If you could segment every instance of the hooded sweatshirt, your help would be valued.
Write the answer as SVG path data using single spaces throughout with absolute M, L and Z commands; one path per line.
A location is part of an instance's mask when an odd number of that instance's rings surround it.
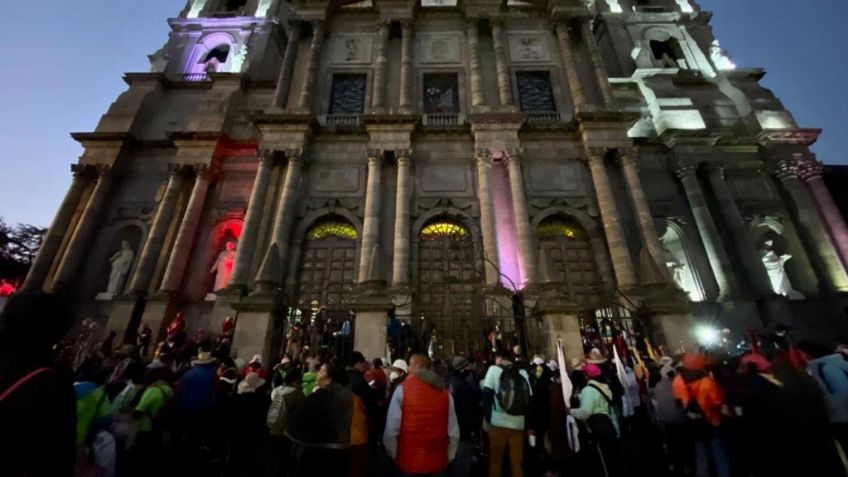
M 406 378 L 403 383 L 394 393 L 389 407 L 383 442 L 386 450 L 401 471 L 414 474 L 428 474 L 443 471 L 454 457 L 459 443 L 460 431 L 455 411 L 454 402 L 441 376 L 429 370 L 420 370 Z
M 848 363 L 839 352 L 810 361 L 807 366 L 808 373 L 816 379 L 823 390 L 826 400 L 829 413 L 829 419 L 831 423 L 848 423 Z
M 703 412 L 706 419 L 712 426 L 717 427 L 722 423 L 721 406 L 725 403 L 722 391 L 714 379 L 703 370 L 683 368 L 673 381 L 672 388 L 674 395 L 681 403 L 685 410 L 691 400 L 695 400 Z

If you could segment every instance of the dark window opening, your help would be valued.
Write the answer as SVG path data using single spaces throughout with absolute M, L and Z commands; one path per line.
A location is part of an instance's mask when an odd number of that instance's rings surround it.
M 424 74 L 423 79 L 424 114 L 453 113 L 459 113 L 458 79 L 456 74 L 444 73 L 436 74 Z
M 364 110 L 366 91 L 366 75 L 362 74 L 337 74 L 333 76 L 330 107 L 329 114 L 361 114 Z
M 671 39 L 663 42 L 654 40 L 650 41 L 651 50 L 655 60 L 659 62 L 662 68 L 678 68 L 685 67 L 685 56 L 682 49 L 677 41 Z
M 552 92 L 549 72 L 541 71 L 533 71 L 529 72 L 518 72 L 516 75 L 521 111 L 556 111 L 556 107 Z
M 240 10 L 247 5 L 247 0 L 227 0 L 222 6 L 221 12 L 234 12 Z
M 217 60 L 221 64 L 226 62 L 230 51 L 230 45 L 220 45 L 211 50 L 203 59 L 200 63 L 205 63 L 209 62 L 213 58 Z

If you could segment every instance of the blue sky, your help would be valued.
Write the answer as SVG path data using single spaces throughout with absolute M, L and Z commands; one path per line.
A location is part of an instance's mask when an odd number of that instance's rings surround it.
M 74 2 L 67 0 L 45 0 L 24 2 L 5 2 L 3 13 L 8 20 L 0 32 L 0 44 L 6 45 L 0 78 L 0 194 L 0 216 L 9 221 L 48 226 L 70 182 L 70 166 L 83 151 L 68 133 L 92 130 L 111 103 L 126 87 L 121 78 L 124 71 L 148 71 L 147 55 L 161 47 L 168 35 L 167 17 L 177 15 L 185 0 L 89 0 Z M 843 89 L 848 85 L 848 60 L 841 46 L 845 44 L 843 22 L 848 16 L 848 3 L 844 0 L 700 0 L 703 7 L 715 13 L 713 25 L 719 39 L 740 66 L 760 66 L 769 71 L 763 83 L 781 98 L 802 127 L 822 127 L 826 131 L 814 149 L 824 162 L 848 164 L 848 155 L 842 153 L 841 140 L 848 137 L 848 97 Z

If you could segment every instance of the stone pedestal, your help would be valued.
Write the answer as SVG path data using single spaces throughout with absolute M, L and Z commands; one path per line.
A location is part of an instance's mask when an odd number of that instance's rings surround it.
M 232 308 L 238 311 L 232 346 L 232 355 L 247 362 L 256 354 L 262 355 L 262 363 L 271 363 L 274 358 L 273 340 L 275 335 L 278 304 L 272 296 L 251 296 L 232 304 Z
M 697 352 L 699 345 L 694 332 L 696 324 L 688 313 L 679 313 L 662 313 L 653 315 L 651 319 L 652 331 L 652 342 L 659 344 L 663 344 L 665 349 L 668 354 L 677 354 L 682 347 L 686 352 Z
M 103 332 L 104 336 L 110 331 L 115 331 L 122 342 L 129 336 L 134 336 L 136 329 L 130 329 L 134 313 L 140 309 L 139 300 L 134 297 L 122 297 L 116 299 L 113 306 Z
M 174 299 L 167 295 L 157 295 L 148 299 L 141 317 L 141 321 L 138 325 L 139 329 L 145 323 L 149 326 L 153 333 L 151 347 L 154 348 L 156 343 L 163 340 L 166 336 L 167 324 L 177 311 L 175 306 Z
M 356 313 L 354 332 L 354 342 L 353 349 L 362 353 L 369 361 L 377 357 L 385 358 L 387 338 L 388 313 L 394 306 L 390 297 L 379 289 L 369 288 L 364 288 L 354 300 L 353 308 Z
M 216 335 L 221 332 L 223 323 L 227 316 L 231 316 L 235 317 L 236 313 L 234 309 L 235 304 L 240 299 L 240 295 L 237 290 L 221 290 L 215 293 L 215 303 L 210 317 L 208 321 L 208 331 Z
M 566 299 L 561 293 L 547 293 L 540 298 L 537 307 L 543 318 L 543 333 L 545 341 L 546 356 L 550 359 L 557 359 L 557 341 L 561 341 L 567 362 L 574 358 L 581 358 L 585 355 L 580 331 L 578 315 L 579 308 L 574 301 Z

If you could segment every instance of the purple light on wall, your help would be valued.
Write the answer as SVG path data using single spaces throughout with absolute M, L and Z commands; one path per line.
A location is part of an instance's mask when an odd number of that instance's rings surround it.
M 493 202 L 498 240 L 498 250 L 500 271 L 506 278 L 501 277 L 502 285 L 514 291 L 522 287 L 524 279 L 521 273 L 522 269 L 520 259 L 519 249 L 510 189 L 506 169 L 503 162 L 496 160 L 492 162 L 491 179 L 491 190 Z

